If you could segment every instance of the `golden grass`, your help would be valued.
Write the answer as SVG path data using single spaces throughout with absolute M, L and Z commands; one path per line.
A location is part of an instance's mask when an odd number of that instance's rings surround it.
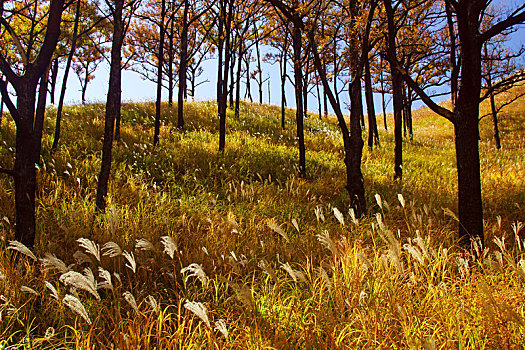
M 240 121 L 229 117 L 226 153 L 218 155 L 216 105 L 210 102 L 188 103 L 186 109 L 187 131 L 181 134 L 172 126 L 176 116 L 164 106 L 161 146 L 151 148 L 154 104 L 125 104 L 123 111 L 122 141 L 115 146 L 108 212 L 94 219 L 94 198 L 100 157 L 103 105 L 73 106 L 66 109 L 62 145 L 55 155 L 50 155 L 53 111 L 49 109 L 39 175 L 37 261 L 8 247 L 13 236 L 13 196 L 11 180 L 0 178 L 0 290 L 0 346 L 47 349 L 64 348 L 100 349 L 247 348 L 363 349 L 380 348 L 469 349 L 523 348 L 525 344 L 525 249 L 520 221 L 524 222 L 525 184 L 523 101 L 502 113 L 503 151 L 495 151 L 486 119 L 481 123 L 481 152 L 487 239 L 487 250 L 464 253 L 455 247 L 455 165 L 451 126 L 429 113 L 418 110 L 414 120 L 415 141 L 405 143 L 403 182 L 392 182 L 393 134 L 381 131 L 382 147 L 364 151 L 363 160 L 369 215 L 354 221 L 349 214 L 342 159 L 342 143 L 335 123 L 308 118 L 306 132 L 308 179 L 298 179 L 293 111 L 288 111 L 287 130 L 280 130 L 279 109 L 269 105 L 242 104 Z M 13 123 L 4 121 L 1 131 L 5 144 L 0 150 L 0 163 L 8 166 L 12 160 Z M 110 241 L 119 246 L 123 254 L 102 247 Z M 333 215 L 336 207 L 344 217 L 344 225 Z M 48 252 L 64 261 L 67 271 Z M 74 307 L 76 297 L 86 312 Z M 442 208 L 452 208 L 450 216 Z

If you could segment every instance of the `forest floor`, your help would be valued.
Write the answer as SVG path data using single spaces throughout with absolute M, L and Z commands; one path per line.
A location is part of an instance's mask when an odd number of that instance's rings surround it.
M 122 139 L 114 145 L 107 213 L 94 217 L 94 201 L 101 156 L 104 106 L 99 104 L 66 107 L 60 148 L 51 156 L 54 109 L 48 108 L 41 161 L 38 171 L 37 220 L 38 233 L 34 256 L 12 242 L 14 215 L 13 182 L 5 176 L 0 177 L 0 348 L 165 349 L 183 348 L 316 349 L 379 349 L 386 348 L 463 349 L 523 349 L 525 345 L 525 233 L 521 223 L 525 220 L 525 107 L 521 101 L 499 115 L 503 150 L 495 150 L 490 116 L 481 120 L 480 149 L 486 237 L 486 249 L 475 246 L 469 254 L 456 246 L 456 168 L 452 124 L 422 109 L 414 112 L 414 140 L 404 139 L 403 181 L 393 181 L 393 120 L 388 119 L 388 132 L 379 118 L 381 146 L 371 150 L 365 146 L 362 163 L 369 214 L 361 219 L 353 217 L 348 209 L 341 133 L 333 120 L 321 120 L 314 114 L 306 120 L 306 179 L 298 179 L 294 111 L 287 110 L 286 131 L 280 128 L 280 110 L 274 106 L 242 103 L 239 121 L 229 110 L 225 153 L 218 154 L 218 121 L 214 102 L 199 102 L 186 105 L 186 132 L 176 130 L 176 108 L 163 107 L 161 145 L 152 148 L 154 104 L 123 104 Z M 4 116 L 1 127 L 0 164 L 9 167 L 14 155 L 14 123 Z

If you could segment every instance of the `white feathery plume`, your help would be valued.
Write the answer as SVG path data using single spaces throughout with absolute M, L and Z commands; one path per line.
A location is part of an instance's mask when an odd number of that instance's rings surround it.
M 375 199 L 378 205 L 381 209 L 383 209 L 381 196 L 380 195 L 376 193 L 375 195 Z
M 37 259 L 36 257 L 31 250 L 28 249 L 25 245 L 20 242 L 16 241 L 9 241 L 9 245 L 8 245 L 7 249 L 9 249 L 17 251 L 26 256 L 36 261 Z
M 215 325 L 214 330 L 216 330 L 220 332 L 225 338 L 226 341 L 228 341 L 228 332 L 226 324 L 224 320 L 225 319 L 219 319 L 219 320 L 215 322 Z
M 89 278 L 75 271 L 69 271 L 69 272 L 62 274 L 59 279 L 64 285 L 68 286 L 72 286 L 78 289 L 81 289 L 87 291 L 95 297 L 97 301 L 102 300 L 96 290 L 96 287 Z
M 56 289 L 50 282 L 46 281 L 45 280 L 46 289 L 47 287 L 50 291 L 51 296 L 56 300 L 58 301 L 59 299 L 58 293 Z
M 101 267 L 98 268 L 99 273 L 99 277 L 103 280 L 98 284 L 97 289 L 109 289 L 113 290 L 113 286 L 110 271 L 106 270 Z
M 340 223 L 340 224 L 344 226 L 344 217 L 342 213 L 340 212 L 338 208 L 334 207 L 333 206 L 333 211 L 334 215 L 336 218 Z
M 73 254 L 73 257 L 77 263 L 78 264 L 88 263 L 91 264 L 92 262 L 91 258 L 89 256 L 82 252 L 78 250 Z
M 118 256 L 122 254 L 122 250 L 118 244 L 114 242 L 110 241 L 109 241 L 102 246 L 103 256 L 107 256 L 111 258 Z
M 206 324 L 208 328 L 212 328 L 210 322 L 208 318 L 206 306 L 200 302 L 192 302 L 187 299 L 186 300 L 184 306 L 186 309 L 190 311 L 196 315 Z
M 323 212 L 321 207 L 317 206 L 318 207 L 314 208 L 314 212 L 316 216 L 317 221 L 319 222 L 321 219 L 324 223 L 325 220 Z
M 177 244 L 173 239 L 172 237 L 168 236 L 162 236 L 161 238 L 161 242 L 164 248 L 163 252 L 167 254 L 171 259 L 174 259 L 175 253 L 178 249 L 178 245 Z
M 291 276 L 294 281 L 294 282 L 301 281 L 306 281 L 306 278 L 303 272 L 296 270 L 295 270 L 290 266 L 288 262 L 284 264 L 281 264 L 281 268 L 282 268 Z
M 356 216 L 354 208 L 350 208 L 349 210 L 349 214 L 353 223 L 356 225 L 359 225 L 359 221 Z
M 511 224 L 511 227 L 515 235 L 515 237 L 519 250 L 522 250 L 522 247 L 520 239 L 518 235 L 522 228 L 524 227 L 522 222 L 518 221 L 516 222 Z M 500 220 L 501 222 L 501 217 Z
M 330 237 L 328 230 L 324 230 L 323 232 L 316 235 L 317 238 L 320 243 L 328 249 L 335 255 L 337 256 L 339 253 L 337 247 L 333 241 Z
M 122 254 L 127 261 L 126 265 L 124 265 L 133 271 L 134 274 L 136 271 L 136 267 L 137 267 L 135 259 L 133 252 L 122 251 L 124 252 Z
M 55 255 L 48 252 L 46 252 L 44 258 L 40 259 L 40 260 L 43 265 L 45 271 L 53 270 L 57 270 L 61 273 L 65 273 L 69 270 L 63 261 L 55 256 Z
M 145 300 L 146 303 L 150 306 L 152 310 L 155 314 L 159 314 L 160 309 L 159 308 L 158 303 L 155 298 L 151 295 L 148 295 Z
M 455 213 L 452 210 L 448 208 L 442 208 L 442 209 L 444 213 L 444 215 L 452 217 L 454 220 L 459 222 L 459 220 Z
M 0 266 L 0 280 L 5 280 L 5 274 L 2 268 Z
M 403 195 L 399 193 L 398 195 L 397 193 L 397 197 L 402 207 L 405 208 L 405 201 Z
M 97 283 L 94 275 L 92 270 L 88 267 L 83 270 L 83 274 L 90 282 L 94 287 L 95 285 L 95 289 L 97 289 Z
M 193 263 L 188 266 L 182 269 L 181 270 L 181 275 L 187 272 L 191 273 L 186 276 L 185 281 L 186 282 L 191 277 L 197 277 L 201 283 L 203 287 L 208 284 L 208 278 L 201 265 L 196 263 Z
M 91 320 L 90 320 L 88 315 L 87 312 L 82 304 L 79 299 L 72 295 L 68 294 L 64 297 L 63 302 L 64 304 L 69 307 L 72 311 L 76 313 L 80 316 L 90 325 L 92 324 Z
M 425 263 L 423 255 L 419 249 L 415 246 L 410 243 L 407 243 L 403 245 L 403 248 L 415 259 L 422 265 L 425 265 Z
M 281 236 L 288 242 L 290 242 L 289 238 L 286 232 L 276 223 L 272 220 L 268 220 L 268 224 L 267 222 L 268 227 Z
M 296 219 L 295 218 L 291 220 L 292 224 L 297 231 L 299 234 L 300 232 L 300 231 L 298 223 Z
M 139 314 L 138 306 L 134 297 L 129 291 L 127 291 L 123 293 L 123 296 L 124 298 L 136 313 L 137 314 Z
M 100 261 L 100 250 L 99 245 L 92 241 L 86 238 L 78 238 L 77 241 L 80 247 L 83 248 L 88 253 L 94 256 L 99 263 Z
M 136 249 L 142 250 L 145 251 L 154 251 L 155 249 L 155 248 L 151 242 L 143 238 L 136 240 Z
M 21 292 L 29 294 L 32 294 L 36 296 L 39 296 L 39 293 L 33 289 L 27 286 L 21 286 L 20 289 Z

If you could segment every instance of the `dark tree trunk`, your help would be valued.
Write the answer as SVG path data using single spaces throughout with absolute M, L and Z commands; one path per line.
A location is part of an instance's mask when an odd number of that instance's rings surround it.
M 235 71 L 235 62 L 236 60 L 235 49 L 233 46 L 231 50 L 230 61 L 230 83 L 228 92 L 229 98 L 229 105 L 231 110 L 235 109 L 234 108 L 234 91 L 235 81 L 234 77 Z
M 0 97 L 0 128 L 2 124 L 2 123 L 4 108 L 4 99 L 2 94 Z M 6 78 L 4 81 L 4 77 L 1 77 L 1 79 L 6 88 L 8 83 Z
M 294 60 L 294 73 L 296 105 L 297 138 L 299 150 L 299 176 L 305 179 L 306 175 L 305 147 L 304 138 L 304 124 L 303 120 L 304 116 L 302 96 L 303 92 L 302 81 L 303 83 L 301 57 L 302 45 L 301 30 L 294 23 L 292 31 L 292 40 Z
M 50 100 L 51 104 L 55 104 L 55 99 L 56 85 L 58 77 L 59 61 L 58 57 L 54 59 L 53 58 L 52 64 L 50 80 Z
M 374 105 L 373 96 L 372 84 L 369 59 L 365 60 L 364 82 L 365 80 L 365 94 L 367 109 L 369 129 L 368 142 L 368 147 L 373 148 L 374 144 L 379 147 L 379 138 L 377 125 Z
M 450 2 L 450 0 L 445 0 L 445 10 L 447 18 L 447 23 L 450 40 L 450 53 L 451 75 L 451 83 L 450 81 L 451 89 L 451 101 L 453 106 L 455 105 L 457 97 L 458 87 L 458 79 L 460 71 L 456 56 L 456 52 L 457 46 L 456 41 L 456 37 L 453 20 L 453 14 Z
M 89 65 L 89 63 L 86 65 L 85 78 L 83 85 L 81 82 L 81 101 L 83 105 L 85 104 L 86 100 L 86 94 L 88 82 L 89 74 L 89 69 L 88 71 Z
M 224 152 L 225 146 L 226 124 L 227 98 L 230 52 L 231 19 L 233 8 L 233 0 L 221 0 L 221 14 L 219 20 L 219 45 L 218 49 L 219 53 L 219 58 L 218 62 L 219 66 L 218 73 L 218 103 L 219 125 L 219 152 Z M 223 50 L 224 52 L 224 62 L 223 59 Z
M 394 160 L 394 179 L 402 179 L 402 107 L 403 109 L 402 95 L 403 83 L 402 78 L 399 72 L 396 68 L 397 56 L 397 51 L 395 39 L 397 30 L 394 21 L 394 11 L 389 0 L 385 0 L 384 3 L 387 16 L 388 27 L 387 36 L 388 41 L 387 50 L 387 55 L 390 65 L 392 81 L 393 104 L 394 112 L 394 140 L 395 144 L 394 151 L 395 155 Z
M 308 108 L 307 103 L 308 105 L 308 89 L 309 83 L 308 78 L 309 80 L 308 63 L 308 59 L 305 59 L 306 64 L 304 76 L 303 81 L 302 91 L 303 95 L 303 108 L 304 118 L 307 118 Z M 308 57 L 307 53 L 304 57 Z
M 106 201 L 112 158 L 113 133 L 116 116 L 120 114 L 121 102 L 121 51 L 123 42 L 124 34 L 123 10 L 124 0 L 115 0 L 113 12 L 113 32 L 110 68 L 109 83 L 105 115 L 105 124 L 102 154 L 101 168 L 98 179 L 96 199 L 96 212 L 104 212 L 106 207 Z
M 256 53 L 257 61 L 258 79 L 257 84 L 258 82 L 259 100 L 259 104 L 263 104 L 263 79 L 262 72 L 261 55 L 259 45 L 259 38 L 256 38 Z M 257 31 L 257 27 L 255 30 Z
M 354 112 L 350 117 L 350 131 L 348 128 L 339 104 L 331 90 L 327 79 L 325 69 L 321 62 L 315 40 L 314 33 L 310 32 L 308 35 L 313 50 L 314 62 L 325 91 L 336 116 L 342 134 L 345 153 L 344 161 L 346 170 L 347 179 L 346 188 L 350 196 L 351 206 L 355 211 L 358 216 L 366 214 L 366 203 L 363 176 L 361 170 L 361 162 L 363 142 L 361 136 L 360 120 L 359 112 Z M 359 87 L 360 83 L 351 86 L 352 91 L 351 96 L 357 96 L 356 91 Z M 355 50 L 351 59 L 354 59 L 357 54 Z M 353 103 L 360 103 L 358 100 Z
M 491 93 L 490 95 L 491 113 L 493 122 L 494 136 L 496 147 L 499 151 L 501 149 L 500 132 L 499 134 L 498 117 L 495 102 L 494 94 Z
M 280 67 L 281 85 L 281 126 L 283 131 L 286 127 L 285 124 L 285 110 L 287 102 L 286 99 L 286 92 L 285 88 L 287 75 L 287 55 L 288 39 L 288 35 L 286 35 L 284 44 L 283 49 L 281 53 Z
M 320 92 L 319 85 L 320 84 L 316 83 L 316 88 L 318 104 L 318 112 L 319 120 L 322 120 L 322 98 Z
M 406 104 L 406 117 L 407 127 L 409 139 L 411 141 L 413 140 L 413 136 L 412 117 L 412 90 L 407 85 Z
M 479 149 L 479 100 L 481 89 L 481 44 L 477 40 L 479 29 L 478 15 L 467 6 L 457 8 L 458 28 L 461 50 L 461 85 L 455 107 L 455 137 L 458 172 L 458 211 L 460 223 L 459 228 L 459 238 L 466 246 L 470 246 L 472 238 L 478 236 L 483 243 L 483 217 L 481 189 Z
M 16 219 L 15 234 L 15 240 L 19 241 L 31 249 L 34 245 L 36 233 L 35 206 L 35 198 L 37 185 L 35 164 L 39 163 L 45 107 L 45 100 L 47 93 L 47 76 L 51 59 L 59 38 L 61 18 L 64 8 L 64 0 L 52 0 L 49 6 L 48 19 L 44 40 L 35 60 L 26 64 L 23 76 L 17 76 L 7 62 L 4 56 L 0 54 L 0 67 L 5 77 L 14 88 L 17 96 L 16 107 L 11 100 L 7 88 L 7 84 L 2 81 L 0 85 L 0 90 L 3 98 L 16 125 L 16 146 L 14 166 L 12 170 L 3 170 L 2 172 L 10 175 L 14 178 Z M 35 109 L 37 87 L 40 80 L 39 106 Z M 3 2 L 0 7 L 1 12 L 3 9 Z
M 164 60 L 164 50 L 165 28 L 166 4 L 166 0 L 162 0 L 161 5 L 161 15 L 159 27 L 160 37 L 158 53 L 157 80 L 156 92 L 155 115 L 154 135 L 153 142 L 153 146 L 158 145 L 160 136 L 161 116 L 162 87 L 162 80 Z
M 246 85 L 245 100 L 248 96 L 249 101 L 253 103 L 253 98 L 251 92 L 251 83 L 250 64 L 250 57 L 247 56 L 245 61 L 246 63 Z
M 174 10 L 175 9 L 171 8 L 172 13 L 170 17 L 170 30 L 168 36 L 168 77 L 168 102 L 170 110 L 171 111 L 173 104 L 174 78 L 173 80 L 174 74 L 173 70 L 174 62 L 174 54 L 173 50 L 174 42 Z
M 67 60 L 62 83 L 58 106 L 57 109 L 55 129 L 54 140 L 51 148 L 51 152 L 56 151 L 60 137 L 61 127 L 62 112 L 63 108 L 65 95 L 69 73 L 72 62 L 73 57 L 76 49 L 78 33 L 78 27 L 80 15 L 81 1 L 79 0 L 77 1 L 73 33 L 71 47 Z
M 240 96 L 241 82 L 242 64 L 242 60 L 244 52 L 243 49 L 243 43 L 241 42 L 238 44 L 240 45 L 237 60 L 236 84 L 235 101 L 235 118 L 239 120 L 240 114 Z
M 380 58 L 380 67 L 381 65 L 380 74 L 380 84 L 381 88 L 382 106 L 382 110 L 383 114 L 384 124 L 385 131 L 388 131 L 387 120 L 386 110 L 385 95 L 384 85 L 383 72 L 383 59 L 381 55 Z

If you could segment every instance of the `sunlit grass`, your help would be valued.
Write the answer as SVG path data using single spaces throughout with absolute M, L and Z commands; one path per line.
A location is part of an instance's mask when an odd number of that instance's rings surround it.
M 452 127 L 450 123 L 423 110 L 414 112 L 414 140 L 404 142 L 404 181 L 393 182 L 393 133 L 380 130 L 381 148 L 364 149 L 363 164 L 369 216 L 352 219 L 348 209 L 342 143 L 337 124 L 312 117 L 306 120 L 307 179 L 299 179 L 293 111 L 287 111 L 287 130 L 280 130 L 280 110 L 273 106 L 242 103 L 239 121 L 229 114 L 225 153 L 218 153 L 218 121 L 214 102 L 187 103 L 185 110 L 186 132 L 175 129 L 176 111 L 164 104 L 160 146 L 152 148 L 154 103 L 130 103 L 123 106 L 122 140 L 115 144 L 107 214 L 93 217 L 103 129 L 103 105 L 69 106 L 64 113 L 63 139 L 57 152 L 51 155 L 54 110 L 48 110 L 39 172 L 36 261 L 19 252 L 12 244 L 14 215 L 12 181 L 0 176 L 0 347 L 53 348 L 295 348 L 334 348 L 517 349 L 525 347 L 525 261 L 523 231 L 525 192 L 525 153 L 523 108 L 512 106 L 501 115 L 503 151 L 494 150 L 489 118 L 481 122 L 481 158 L 487 250 L 464 253 L 455 247 L 456 174 Z M 0 165 L 11 166 L 14 152 L 14 123 L 4 118 L 1 130 Z M 75 307 L 75 297 L 85 311 Z M 54 254 L 64 265 L 45 254 Z

